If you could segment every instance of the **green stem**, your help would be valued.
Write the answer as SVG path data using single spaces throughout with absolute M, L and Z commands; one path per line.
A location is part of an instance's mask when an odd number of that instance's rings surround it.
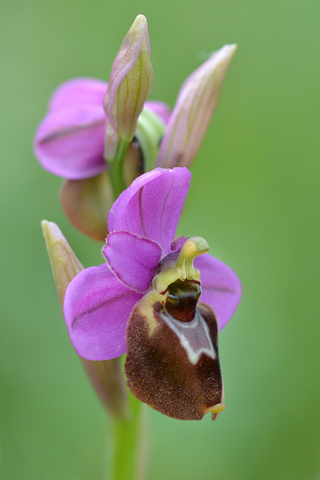
M 111 436 L 111 446 L 106 478 L 109 480 L 143 480 L 145 477 L 146 453 L 146 405 L 135 398 L 125 386 L 124 379 L 122 384 L 127 391 L 127 402 L 123 405 L 121 404 L 122 394 L 121 387 L 119 391 L 121 395 L 115 394 L 120 403 L 114 402 L 112 404 L 113 410 L 110 411 L 110 405 L 107 406 L 110 414 Z M 117 150 L 114 158 L 107 161 L 114 199 L 116 200 L 119 196 L 127 187 L 124 179 L 123 164 L 127 151 L 130 142 L 123 139 L 119 138 Z M 108 397 L 108 402 L 116 400 L 112 395 Z M 119 377 L 115 375 L 116 381 Z M 111 390 L 114 392 L 114 386 Z
M 123 165 L 124 159 L 126 155 L 129 143 L 120 137 L 119 140 L 117 149 L 115 157 L 112 159 L 107 159 L 108 166 L 109 170 L 111 183 L 114 197 L 116 200 L 120 194 L 127 188 L 124 178 Z
M 113 443 L 112 448 L 112 470 L 108 477 L 108 480 L 143 480 L 145 477 L 146 451 L 146 421 L 147 407 L 130 394 L 129 402 L 131 409 L 131 416 L 127 420 L 111 418 L 113 432 L 112 439 Z
M 127 418 L 129 413 L 128 398 L 127 390 L 123 376 L 123 367 L 121 357 L 103 361 L 91 361 L 80 357 L 81 361 L 92 384 L 102 403 L 111 417 L 117 418 Z

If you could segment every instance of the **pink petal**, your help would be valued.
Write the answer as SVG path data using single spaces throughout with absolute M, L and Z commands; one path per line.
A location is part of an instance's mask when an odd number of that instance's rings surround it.
M 161 248 L 155 243 L 149 240 L 137 236 L 127 232 L 113 232 L 108 236 L 106 245 L 103 249 L 103 253 L 107 260 L 110 267 L 120 280 L 125 283 L 128 287 L 140 292 L 146 292 L 150 287 L 152 279 L 155 274 L 161 258 Z
M 163 256 L 171 251 L 170 247 L 173 240 L 182 209 L 190 184 L 191 174 L 187 168 L 176 168 L 172 170 L 168 169 L 155 169 L 140 176 L 118 197 L 109 213 L 108 222 L 109 232 L 118 231 L 126 231 L 131 233 L 151 240 L 161 245 Z
M 95 106 L 101 106 L 102 104 L 104 95 L 107 89 L 107 83 L 97 79 L 89 78 L 77 78 L 65 82 L 58 87 L 53 94 L 50 100 L 49 107 L 49 111 L 51 111 L 73 105 L 78 105 L 79 106 L 83 104 Z
M 171 111 L 169 107 L 165 103 L 158 101 L 148 101 L 145 103 L 145 107 L 157 114 L 166 125 L 168 124 L 171 113 Z
M 202 294 L 201 293 L 200 301 L 209 305 L 216 313 L 220 330 L 225 326 L 234 313 L 241 297 L 241 284 L 235 273 L 225 264 L 208 254 L 205 254 L 195 259 L 194 266 L 200 270 Z
M 100 173 L 107 167 L 103 156 L 104 150 L 105 116 L 102 106 L 96 106 L 89 104 L 82 104 L 78 106 L 68 106 L 64 108 L 56 109 L 47 115 L 38 128 L 35 139 L 35 154 L 42 166 L 52 173 L 71 180 L 77 180 L 91 177 Z
M 182 247 L 187 240 L 189 238 L 182 236 L 180 236 L 176 238 L 171 245 L 171 250 L 174 251 L 172 252 L 177 251 L 182 248 Z
M 78 354 L 89 360 L 105 360 L 118 357 L 126 352 L 125 336 L 126 326 L 131 310 L 142 295 L 128 288 L 116 278 L 107 265 L 103 264 L 98 267 L 91 267 L 79 273 L 71 282 L 66 291 L 64 302 L 64 316 L 69 331 L 70 339 Z

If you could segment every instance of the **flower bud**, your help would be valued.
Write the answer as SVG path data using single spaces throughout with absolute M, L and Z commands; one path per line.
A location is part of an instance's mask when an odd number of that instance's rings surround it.
M 226 45 L 215 53 L 204 63 L 186 79 L 180 90 L 176 104 L 169 121 L 168 127 L 160 148 L 157 164 L 158 167 L 169 168 L 176 166 L 188 166 L 193 160 L 204 136 L 217 103 L 225 76 L 230 62 L 236 49 L 236 45 Z
M 119 136 L 124 142 L 128 143 L 132 140 L 136 128 L 137 120 L 143 108 L 145 102 L 151 91 L 153 79 L 153 74 L 150 59 L 150 46 L 148 34 L 146 18 L 142 15 L 138 15 L 126 36 L 114 61 L 111 72 L 110 79 L 103 103 L 107 119 L 106 133 L 105 138 L 105 155 L 106 159 L 113 159 L 116 153 Z
M 54 279 L 61 307 L 63 307 L 63 302 L 66 289 L 68 285 L 75 276 L 84 269 L 57 225 L 44 219 L 41 224 L 52 269 Z

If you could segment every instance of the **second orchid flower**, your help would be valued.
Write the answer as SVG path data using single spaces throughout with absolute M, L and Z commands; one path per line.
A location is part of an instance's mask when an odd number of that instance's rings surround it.
M 102 242 L 108 233 L 105 212 L 110 209 L 114 197 L 111 191 L 110 179 L 106 172 L 111 169 L 111 181 L 116 184 L 116 197 L 136 176 L 155 167 L 189 166 L 196 154 L 214 111 L 228 67 L 235 50 L 236 45 L 226 45 L 215 53 L 202 65 L 187 78 L 180 90 L 176 104 L 171 115 L 167 105 L 158 101 L 145 102 L 151 90 L 153 76 L 150 60 L 150 46 L 146 18 L 139 14 L 126 36 L 112 67 L 109 85 L 97 79 L 77 79 L 67 82 L 57 89 L 50 102 L 48 113 L 38 128 L 35 139 L 35 153 L 43 167 L 55 174 L 67 179 L 61 194 L 62 205 L 70 221 L 80 230 Z M 125 156 L 124 172 L 122 161 Z M 117 154 L 121 160 L 117 164 Z

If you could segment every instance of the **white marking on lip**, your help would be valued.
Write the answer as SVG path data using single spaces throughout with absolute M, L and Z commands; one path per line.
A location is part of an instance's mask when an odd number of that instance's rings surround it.
M 188 356 L 189 361 L 194 365 L 196 365 L 202 353 L 206 354 L 214 360 L 217 356 L 211 341 L 208 326 L 197 309 L 194 318 L 191 322 L 181 322 L 175 319 L 171 315 L 160 313 L 162 318 L 171 329 L 178 337 L 182 346 L 185 350 Z M 199 343 L 198 346 L 191 344 L 190 339 L 194 339 L 195 343 Z

